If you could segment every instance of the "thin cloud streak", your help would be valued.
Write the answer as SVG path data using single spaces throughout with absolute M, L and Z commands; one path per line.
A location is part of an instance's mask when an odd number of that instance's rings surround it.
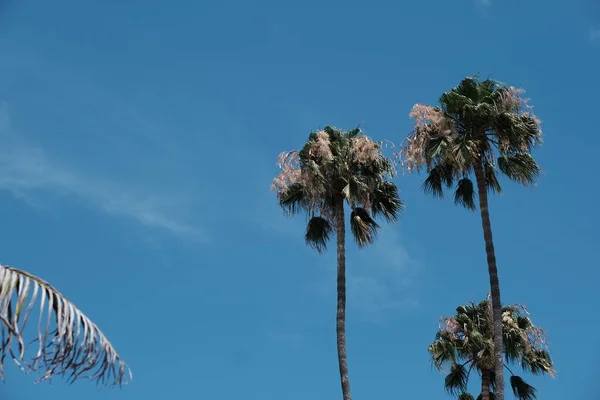
M 111 214 L 131 217 L 146 226 L 161 229 L 176 235 L 203 242 L 209 241 L 208 235 L 198 228 L 171 215 L 171 211 L 179 208 L 181 201 L 174 197 L 160 196 L 149 193 L 134 192 L 113 182 L 94 178 L 84 175 L 73 168 L 62 166 L 48 158 L 43 149 L 24 144 L 10 132 L 5 106 L 0 111 L 0 139 L 2 143 L 0 150 L 0 188 L 10 191 L 16 197 L 35 205 L 40 192 L 49 191 L 64 196 L 73 195 Z

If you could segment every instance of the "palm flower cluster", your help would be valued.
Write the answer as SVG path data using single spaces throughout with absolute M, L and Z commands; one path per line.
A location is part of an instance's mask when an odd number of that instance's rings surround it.
M 311 133 L 304 147 L 299 151 L 289 151 L 280 154 L 278 161 L 280 172 L 274 180 L 271 189 L 276 191 L 280 205 L 290 215 L 304 210 L 309 218 L 306 234 L 306 242 L 320 252 L 324 250 L 336 223 L 335 217 L 337 206 L 346 202 L 352 210 L 350 222 L 352 231 L 359 246 L 363 246 L 372 242 L 379 226 L 372 216 L 380 215 L 389 220 L 395 221 L 403 206 L 396 187 L 389 179 L 395 175 L 395 167 L 393 161 L 382 153 L 383 146 L 362 133 L 359 128 L 349 131 L 343 131 L 329 126 L 321 130 Z
M 525 185 L 534 184 L 541 170 L 529 153 L 531 149 L 542 142 L 541 121 L 534 115 L 527 99 L 522 97 L 524 91 L 511 86 L 503 86 L 492 80 L 479 81 L 475 78 L 466 78 L 456 87 L 442 94 L 439 107 L 420 104 L 415 105 L 409 115 L 415 122 L 414 129 L 405 141 L 400 153 L 403 166 L 409 171 L 427 169 L 428 177 L 424 184 L 424 190 L 442 198 L 444 189 L 455 185 L 455 202 L 470 209 L 475 209 L 473 184 L 469 176 L 479 169 L 485 176 L 487 190 L 500 192 L 501 188 L 496 177 L 496 167 L 509 178 Z
M 462 400 L 474 399 L 467 391 L 467 385 L 471 371 L 475 369 L 482 377 L 482 385 L 489 385 L 482 388 L 482 393 L 486 392 L 493 398 L 494 380 L 494 347 L 491 302 L 487 300 L 477 304 L 471 303 L 458 307 L 456 315 L 443 318 L 435 340 L 428 348 L 434 364 L 440 370 L 450 367 L 445 380 L 446 391 Z M 502 307 L 504 356 L 507 364 L 517 364 L 525 371 L 535 374 L 546 374 L 553 377 L 555 372 L 548 350 L 543 330 L 533 324 L 525 307 L 521 305 Z M 511 374 L 510 383 L 514 393 L 520 400 L 530 400 L 535 398 L 536 391 L 520 377 L 513 374 L 507 365 L 506 367 Z
M 2 335 L 2 342 L 0 346 L 0 377 L 4 380 L 3 369 L 6 356 L 10 356 L 23 371 L 45 371 L 38 381 L 47 380 L 56 375 L 66 376 L 68 381 L 72 382 L 84 376 L 108 386 L 120 385 L 132 377 L 130 372 L 115 350 L 97 326 L 58 291 L 47 282 L 28 273 L 8 266 L 0 266 L 0 316 Z M 33 315 L 37 316 L 37 336 L 26 344 L 24 334 L 29 317 Z M 36 344 L 30 361 L 26 355 L 31 344 Z

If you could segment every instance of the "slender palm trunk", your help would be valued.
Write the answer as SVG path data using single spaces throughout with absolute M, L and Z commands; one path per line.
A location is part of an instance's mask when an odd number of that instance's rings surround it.
M 341 196 L 336 201 L 335 215 L 336 219 L 337 255 L 337 308 L 336 323 L 337 345 L 339 368 L 343 398 L 343 400 L 352 400 L 347 361 L 345 325 L 346 303 L 346 292 L 345 233 L 344 200 Z
M 481 400 L 490 400 L 491 375 L 490 370 L 482 370 L 482 374 L 481 395 Z
M 485 243 L 490 284 L 492 305 L 493 328 L 495 377 L 496 387 L 495 392 L 496 400 L 504 400 L 503 356 L 502 322 L 500 288 L 494 247 L 492 235 L 491 224 L 488 206 L 487 189 L 483 162 L 481 159 L 475 167 L 475 170 L 483 232 Z

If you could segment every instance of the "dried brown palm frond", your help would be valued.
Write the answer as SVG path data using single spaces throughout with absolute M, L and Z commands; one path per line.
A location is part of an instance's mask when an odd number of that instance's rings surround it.
M 2 333 L 0 345 L 0 378 L 4 379 L 3 369 L 5 360 L 8 355 L 25 372 L 43 372 L 38 381 L 48 380 L 55 376 L 65 376 L 69 382 L 82 378 L 88 378 L 106 386 L 119 386 L 131 380 L 131 372 L 101 331 L 95 324 L 57 290 L 47 282 L 24 271 L 8 266 L 0 265 L 0 322 Z M 37 336 L 27 344 L 23 335 L 31 313 L 39 314 L 37 324 Z M 37 343 L 37 349 L 33 348 L 31 357 L 26 356 L 30 345 Z

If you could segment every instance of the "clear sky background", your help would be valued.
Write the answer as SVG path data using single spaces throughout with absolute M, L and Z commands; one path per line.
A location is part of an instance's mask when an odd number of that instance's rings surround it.
M 84 380 L 68 387 L 59 379 L 38 385 L 8 362 L 0 396 L 6 399 L 104 399 L 151 400 L 167 398 L 325 400 L 341 398 L 335 346 L 335 246 L 321 256 L 303 245 L 304 219 L 285 219 L 269 189 L 279 151 L 301 147 L 310 131 L 329 124 L 348 129 L 360 124 L 369 136 L 400 142 L 412 128 L 407 114 L 415 102 L 435 103 L 440 95 L 474 72 L 525 88 L 544 124 L 545 145 L 534 154 L 546 171 L 538 187 L 529 190 L 504 181 L 505 194 L 490 201 L 504 303 L 526 303 L 534 321 L 547 330 L 558 378 L 530 378 L 543 400 L 588 399 L 597 391 L 598 330 L 598 179 L 597 169 L 600 50 L 600 3 L 577 1 L 506 0 L 354 1 L 243 1 L 63 0 L 55 1 L 11 0 L 0 2 L 0 262 L 24 269 L 50 281 L 100 326 L 135 373 L 132 384 L 119 390 L 97 392 L 93 384 Z M 384 226 L 376 245 L 362 251 L 348 245 L 348 354 L 353 395 L 357 399 L 448 398 L 443 389 L 443 374 L 432 369 L 426 347 L 434 338 L 440 316 L 452 314 L 458 304 L 484 299 L 489 287 L 479 215 L 421 194 L 422 176 L 402 176 L 397 181 L 408 207 L 399 225 Z

